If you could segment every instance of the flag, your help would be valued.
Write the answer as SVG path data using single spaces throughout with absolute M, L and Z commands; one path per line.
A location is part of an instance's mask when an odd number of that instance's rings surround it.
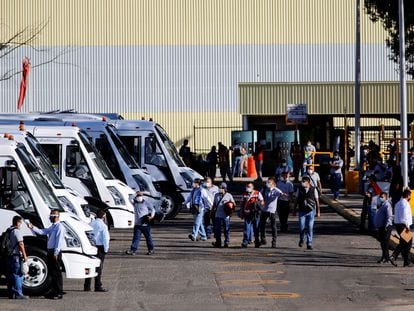
M 25 97 L 27 85 L 27 79 L 30 69 L 30 62 L 28 58 L 26 56 L 23 60 L 22 80 L 21 81 L 20 88 L 20 92 L 17 105 L 17 109 L 19 110 L 22 108 L 24 99 Z

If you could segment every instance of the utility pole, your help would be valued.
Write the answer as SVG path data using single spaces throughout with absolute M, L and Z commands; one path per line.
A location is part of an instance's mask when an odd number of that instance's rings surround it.
M 401 144 L 401 164 L 403 180 L 403 188 L 408 187 L 408 150 L 407 137 L 408 139 L 407 130 L 407 99 L 406 94 L 405 53 L 405 32 L 404 9 L 404 0 L 399 0 L 399 41 L 400 54 L 399 58 L 400 62 L 400 116 Z
M 359 172 L 360 187 L 361 187 L 362 179 L 361 151 L 361 144 L 360 121 L 360 93 L 361 71 L 361 34 L 360 11 L 360 0 L 356 0 L 356 31 L 355 54 L 355 167 Z

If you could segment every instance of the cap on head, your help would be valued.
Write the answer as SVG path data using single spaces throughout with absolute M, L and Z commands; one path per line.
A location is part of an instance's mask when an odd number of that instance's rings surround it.
M 220 185 L 220 188 L 223 189 L 227 190 L 227 184 L 224 182 L 223 181 Z
M 136 196 L 143 196 L 143 193 L 141 191 L 137 191 L 139 192 L 136 192 Z
M 200 186 L 201 182 L 201 179 L 197 178 L 195 178 L 194 181 L 195 184 L 199 184 Z

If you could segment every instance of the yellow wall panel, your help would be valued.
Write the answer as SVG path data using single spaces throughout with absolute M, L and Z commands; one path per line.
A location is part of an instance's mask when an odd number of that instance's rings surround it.
M 7 25 L 1 29 L 1 38 L 5 38 L 29 25 L 36 25 L 40 23 L 50 22 L 37 43 L 44 46 L 139 45 L 206 45 L 229 44 L 352 44 L 355 40 L 355 1 L 345 0 L 173 0 L 19 0 L 2 0 L 0 6 L 2 24 Z M 384 43 L 385 33 L 380 23 L 373 24 L 362 11 L 362 43 Z

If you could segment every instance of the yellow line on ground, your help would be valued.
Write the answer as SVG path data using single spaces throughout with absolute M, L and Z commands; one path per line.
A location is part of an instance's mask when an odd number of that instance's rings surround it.
M 278 274 L 280 275 L 285 273 L 284 271 L 276 270 L 277 271 L 273 270 L 241 270 L 239 271 L 225 271 L 215 272 L 213 273 L 220 274 L 240 274 L 257 273 L 257 274 L 264 273 L 271 273 Z
M 267 265 L 271 265 L 280 266 L 284 264 L 282 262 L 270 263 L 264 263 L 246 262 L 235 262 L 233 263 L 225 263 L 221 266 L 229 267 L 238 266 L 256 266 Z
M 288 284 L 291 282 L 287 280 L 280 280 L 264 279 L 260 280 L 238 279 L 233 279 L 231 280 L 219 280 L 220 283 L 224 285 L 224 284 L 241 285 L 251 285 L 270 284 L 277 284 L 281 285 Z
M 298 298 L 301 296 L 297 293 L 281 292 L 226 292 L 222 294 L 223 299 L 224 298 L 268 298 L 273 299 L 292 298 Z

